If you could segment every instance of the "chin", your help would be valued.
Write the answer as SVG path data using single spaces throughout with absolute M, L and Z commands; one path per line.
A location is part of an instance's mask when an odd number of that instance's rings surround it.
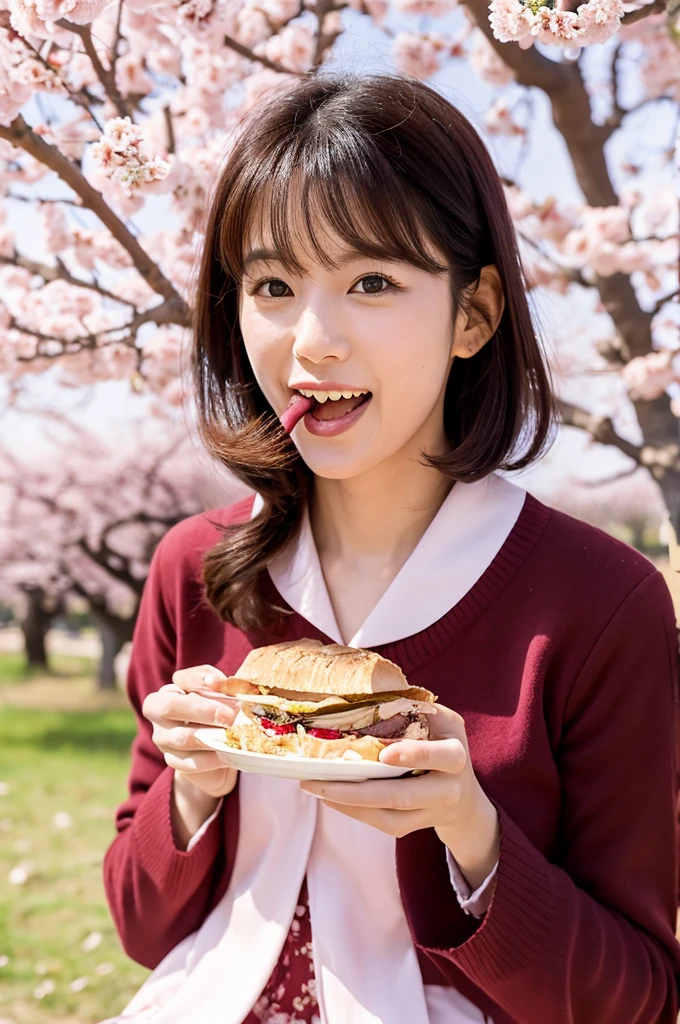
M 383 459 L 376 456 L 372 458 L 363 457 L 357 452 L 329 452 L 309 451 L 306 446 L 300 446 L 299 450 L 303 460 L 312 473 L 318 478 L 330 480 L 350 480 L 369 473 L 380 465 Z

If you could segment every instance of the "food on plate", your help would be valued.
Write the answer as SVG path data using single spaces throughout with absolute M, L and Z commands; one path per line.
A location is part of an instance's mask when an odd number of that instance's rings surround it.
M 266 754 L 379 761 L 379 752 L 388 744 L 404 738 L 426 739 L 430 736 L 429 717 L 436 713 L 436 696 L 426 689 L 410 686 L 398 665 L 371 651 L 304 639 L 259 648 L 250 652 L 234 677 L 222 681 L 219 689 L 239 702 L 239 713 L 232 726 L 225 730 L 227 744 L 237 749 Z

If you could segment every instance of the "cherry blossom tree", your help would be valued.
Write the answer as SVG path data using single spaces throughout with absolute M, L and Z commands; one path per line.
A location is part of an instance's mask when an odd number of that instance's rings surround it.
M 680 19 L 676 0 L 464 0 L 0 0 L 0 272 L 0 369 L 17 389 L 26 375 L 53 372 L 67 385 L 119 379 L 168 408 L 181 403 L 180 350 L 190 320 L 191 280 L 211 190 L 234 122 L 265 93 L 338 60 L 348 66 L 352 40 L 371 38 L 401 74 L 436 80 L 462 60 L 493 94 L 482 121 L 488 137 L 504 147 L 504 184 L 521 245 L 528 287 L 533 295 L 591 304 L 593 330 L 586 346 L 559 339 L 554 354 L 565 422 L 622 454 L 627 466 L 643 468 L 656 481 L 676 529 L 680 534 L 680 341 L 678 337 L 678 203 L 673 191 L 673 136 L 680 97 Z M 533 144 L 537 101 L 547 106 L 581 199 L 571 203 L 523 178 L 524 158 Z M 37 257 L 16 228 L 18 208 L 27 204 L 38 214 L 44 258 Z M 649 122 L 660 126 L 653 144 L 635 141 Z
M 101 634 L 103 653 L 99 671 L 99 686 L 110 687 L 115 684 L 113 661 L 123 644 L 131 639 L 139 600 L 153 551 L 166 531 L 184 518 L 216 503 L 217 485 L 182 432 L 170 440 L 160 432 L 145 431 L 117 439 L 114 447 L 78 430 L 78 448 L 71 444 L 46 456 L 18 462 L 9 452 L 0 452 L 0 573 L 5 601 L 18 592 L 26 596 L 24 626 L 29 664 L 37 661 L 30 643 L 40 634 L 43 645 L 41 662 L 45 664 L 44 633 L 71 595 L 84 599 Z M 235 500 L 237 489 L 226 483 L 217 502 Z

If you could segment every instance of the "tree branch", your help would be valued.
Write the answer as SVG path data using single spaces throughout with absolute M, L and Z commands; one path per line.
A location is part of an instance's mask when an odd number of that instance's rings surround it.
M 102 296 L 124 305 L 134 308 L 134 304 L 116 295 L 94 282 L 90 282 L 76 277 L 69 272 L 59 257 L 57 257 L 55 267 L 32 260 L 20 254 L 15 249 L 14 258 L 0 256 L 0 264 L 18 266 L 27 270 L 32 274 L 41 276 L 46 281 L 52 281 L 58 279 L 63 280 L 74 286 L 95 291 Z
M 584 430 L 596 441 L 601 444 L 616 447 L 635 462 L 638 466 L 643 464 L 642 453 L 643 449 L 626 440 L 618 435 L 610 418 L 592 413 L 582 408 L 563 400 L 559 400 L 559 407 L 563 425 L 575 427 Z
M 135 343 L 139 327 L 148 322 L 152 322 L 159 326 L 165 324 L 178 324 L 172 302 L 165 302 L 137 314 L 133 319 L 125 323 L 107 328 L 94 334 L 90 333 L 70 338 L 63 338 L 46 334 L 19 322 L 13 317 L 9 326 L 24 334 L 35 338 L 40 342 L 56 342 L 62 346 L 61 351 L 49 353 L 41 352 L 39 343 L 35 353 L 30 356 L 16 356 L 17 361 L 28 363 L 41 359 L 58 359 L 70 354 L 73 355 L 85 350 L 101 349 L 109 345 L 126 345 L 131 348 L 136 348 Z M 106 335 L 128 331 L 123 337 L 106 340 Z
M 223 38 L 223 44 L 248 60 L 259 63 L 273 71 L 286 74 L 301 76 L 302 72 L 297 72 L 285 67 L 277 62 L 271 60 L 263 55 L 259 55 L 230 36 L 226 35 Z
M 173 122 L 170 104 L 166 104 L 162 108 L 166 126 L 167 138 L 167 150 L 169 154 L 174 154 L 176 149 L 176 142 Z
M 654 1 L 634 11 L 629 12 L 624 15 L 621 20 L 621 25 L 629 25 L 650 16 L 666 11 L 667 5 L 665 0 L 652 0 Z
M 152 290 L 160 294 L 168 301 L 172 301 L 177 312 L 177 323 L 187 326 L 190 321 L 190 310 L 184 300 L 120 219 L 106 202 L 102 194 L 93 187 L 75 164 L 63 155 L 56 146 L 48 143 L 34 132 L 21 115 L 17 115 L 9 127 L 0 125 L 0 136 L 19 148 L 23 149 L 35 159 L 55 172 L 82 200 L 83 206 L 91 210 L 119 243 L 126 249 L 139 273 Z
M 641 446 L 635 445 L 620 436 L 616 431 L 610 418 L 598 415 L 560 399 L 558 403 L 560 409 L 563 425 L 575 427 L 585 431 L 598 443 L 615 447 L 634 461 L 638 467 L 642 466 L 649 470 L 654 478 L 660 482 L 669 470 L 677 474 L 680 470 L 680 444 L 673 442 L 654 446 L 646 443 Z M 636 403 L 636 412 L 639 407 L 641 403 Z M 653 407 L 655 403 L 645 403 Z
M 116 83 L 114 66 L 108 69 L 102 64 L 93 42 L 90 24 L 78 25 L 63 18 L 55 22 L 58 26 L 76 35 L 81 39 L 85 52 L 89 58 L 106 95 L 116 108 L 121 117 L 131 116 L 131 110 L 126 99 L 121 96 Z

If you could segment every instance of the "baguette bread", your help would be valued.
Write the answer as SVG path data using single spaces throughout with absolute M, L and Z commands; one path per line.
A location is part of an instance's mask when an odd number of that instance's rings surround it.
M 232 726 L 225 731 L 227 744 L 234 748 L 255 753 L 298 756 L 307 758 L 379 760 L 379 754 L 385 745 L 401 738 L 425 739 L 429 734 L 428 716 L 437 713 L 431 706 L 437 699 L 428 689 L 410 686 L 398 665 L 371 651 L 305 639 L 258 648 L 249 653 L 233 677 L 221 681 L 220 690 L 240 703 L 240 710 Z
M 403 673 L 397 665 L 372 651 L 345 647 L 338 644 L 325 645 L 316 640 L 306 639 L 257 648 L 249 653 L 237 672 L 237 676 L 266 687 L 268 692 L 284 696 L 283 691 L 296 694 L 305 693 L 313 694 L 317 700 L 319 694 L 356 697 L 385 692 L 408 690 L 409 686 Z

